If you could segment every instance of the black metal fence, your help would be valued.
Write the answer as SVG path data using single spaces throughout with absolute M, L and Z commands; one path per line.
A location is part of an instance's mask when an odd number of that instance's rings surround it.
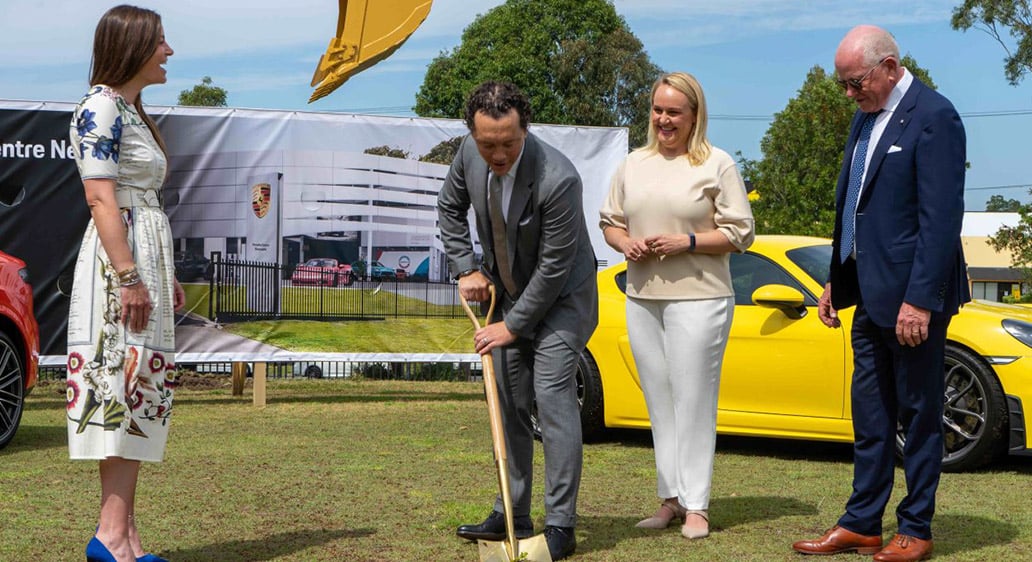
M 478 361 L 462 362 L 449 361 L 439 362 L 348 361 L 294 361 L 292 362 L 267 362 L 267 375 L 269 379 L 290 378 L 357 378 L 377 380 L 450 381 L 463 381 L 478 380 L 482 375 L 482 363 Z M 231 374 L 232 363 L 203 363 L 205 364 L 186 365 L 185 369 L 201 375 Z M 248 363 L 246 368 L 247 377 L 252 376 L 252 364 Z
M 448 361 L 440 362 L 347 361 L 346 361 L 291 361 L 289 362 L 267 362 L 267 379 L 291 379 L 304 378 L 435 381 L 474 381 L 482 378 L 482 365 L 479 361 L 461 362 Z M 181 373 L 195 373 L 203 376 L 220 375 L 231 376 L 232 362 L 207 362 L 203 363 L 177 363 Z M 43 381 L 58 381 L 66 378 L 66 368 L 62 365 L 40 366 L 39 379 Z M 246 370 L 248 378 L 252 375 L 252 363 L 247 363 Z
M 209 309 L 209 317 L 219 322 L 230 322 L 281 319 L 328 320 L 368 320 L 392 317 L 453 318 L 464 317 L 455 283 L 446 283 L 402 280 L 397 278 L 361 279 L 346 270 L 329 268 L 321 269 L 306 268 L 295 274 L 296 267 L 286 267 L 276 263 L 226 260 L 217 252 L 212 254 Z

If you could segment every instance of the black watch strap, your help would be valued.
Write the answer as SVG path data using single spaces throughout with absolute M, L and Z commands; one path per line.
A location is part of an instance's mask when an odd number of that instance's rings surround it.
M 474 268 L 473 268 L 462 271 L 455 276 L 456 281 L 457 280 L 476 271 L 478 270 Z

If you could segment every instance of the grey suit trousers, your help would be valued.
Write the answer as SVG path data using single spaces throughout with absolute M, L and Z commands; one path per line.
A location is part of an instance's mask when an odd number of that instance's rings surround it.
M 545 463 L 545 526 L 572 527 L 576 526 L 576 504 L 582 469 L 582 436 L 580 415 L 576 392 L 576 372 L 580 351 L 572 348 L 552 330 L 543 325 L 533 339 L 521 338 L 511 345 L 494 352 L 504 431 L 508 447 L 508 462 L 514 513 L 518 516 L 530 515 L 532 486 L 534 440 L 530 417 L 532 403 L 536 397 L 538 421 L 541 429 Z M 495 511 L 503 512 L 501 497 L 496 499 Z

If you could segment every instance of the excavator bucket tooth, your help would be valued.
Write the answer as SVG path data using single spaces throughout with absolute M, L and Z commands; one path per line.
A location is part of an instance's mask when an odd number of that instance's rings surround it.
M 430 11 L 432 0 L 394 0 L 387 2 L 376 0 L 339 0 L 339 11 L 336 37 L 332 38 L 326 51 L 320 58 L 311 83 L 316 89 L 309 99 L 310 103 L 331 93 L 353 75 L 373 65 L 387 57 L 400 47 L 425 19 Z

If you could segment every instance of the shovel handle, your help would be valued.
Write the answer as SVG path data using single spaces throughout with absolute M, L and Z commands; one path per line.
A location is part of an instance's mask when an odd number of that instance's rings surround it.
M 461 304 L 467 316 L 471 321 L 477 330 L 481 329 L 481 324 L 460 291 L 459 294 Z M 488 286 L 490 295 L 490 303 L 488 312 L 485 319 L 484 326 L 491 321 L 496 302 L 496 293 L 494 285 L 491 284 Z
M 492 355 L 487 354 L 482 356 L 483 374 L 493 449 L 504 510 L 507 537 L 505 542 L 510 560 L 519 560 L 519 543 L 514 530 L 514 517 L 510 487 L 505 438 L 502 426 L 502 418 Z M 460 291 L 460 300 L 465 312 L 477 330 L 482 327 Z M 496 302 L 496 292 L 493 284 L 488 286 L 491 298 L 485 324 L 492 318 Z

